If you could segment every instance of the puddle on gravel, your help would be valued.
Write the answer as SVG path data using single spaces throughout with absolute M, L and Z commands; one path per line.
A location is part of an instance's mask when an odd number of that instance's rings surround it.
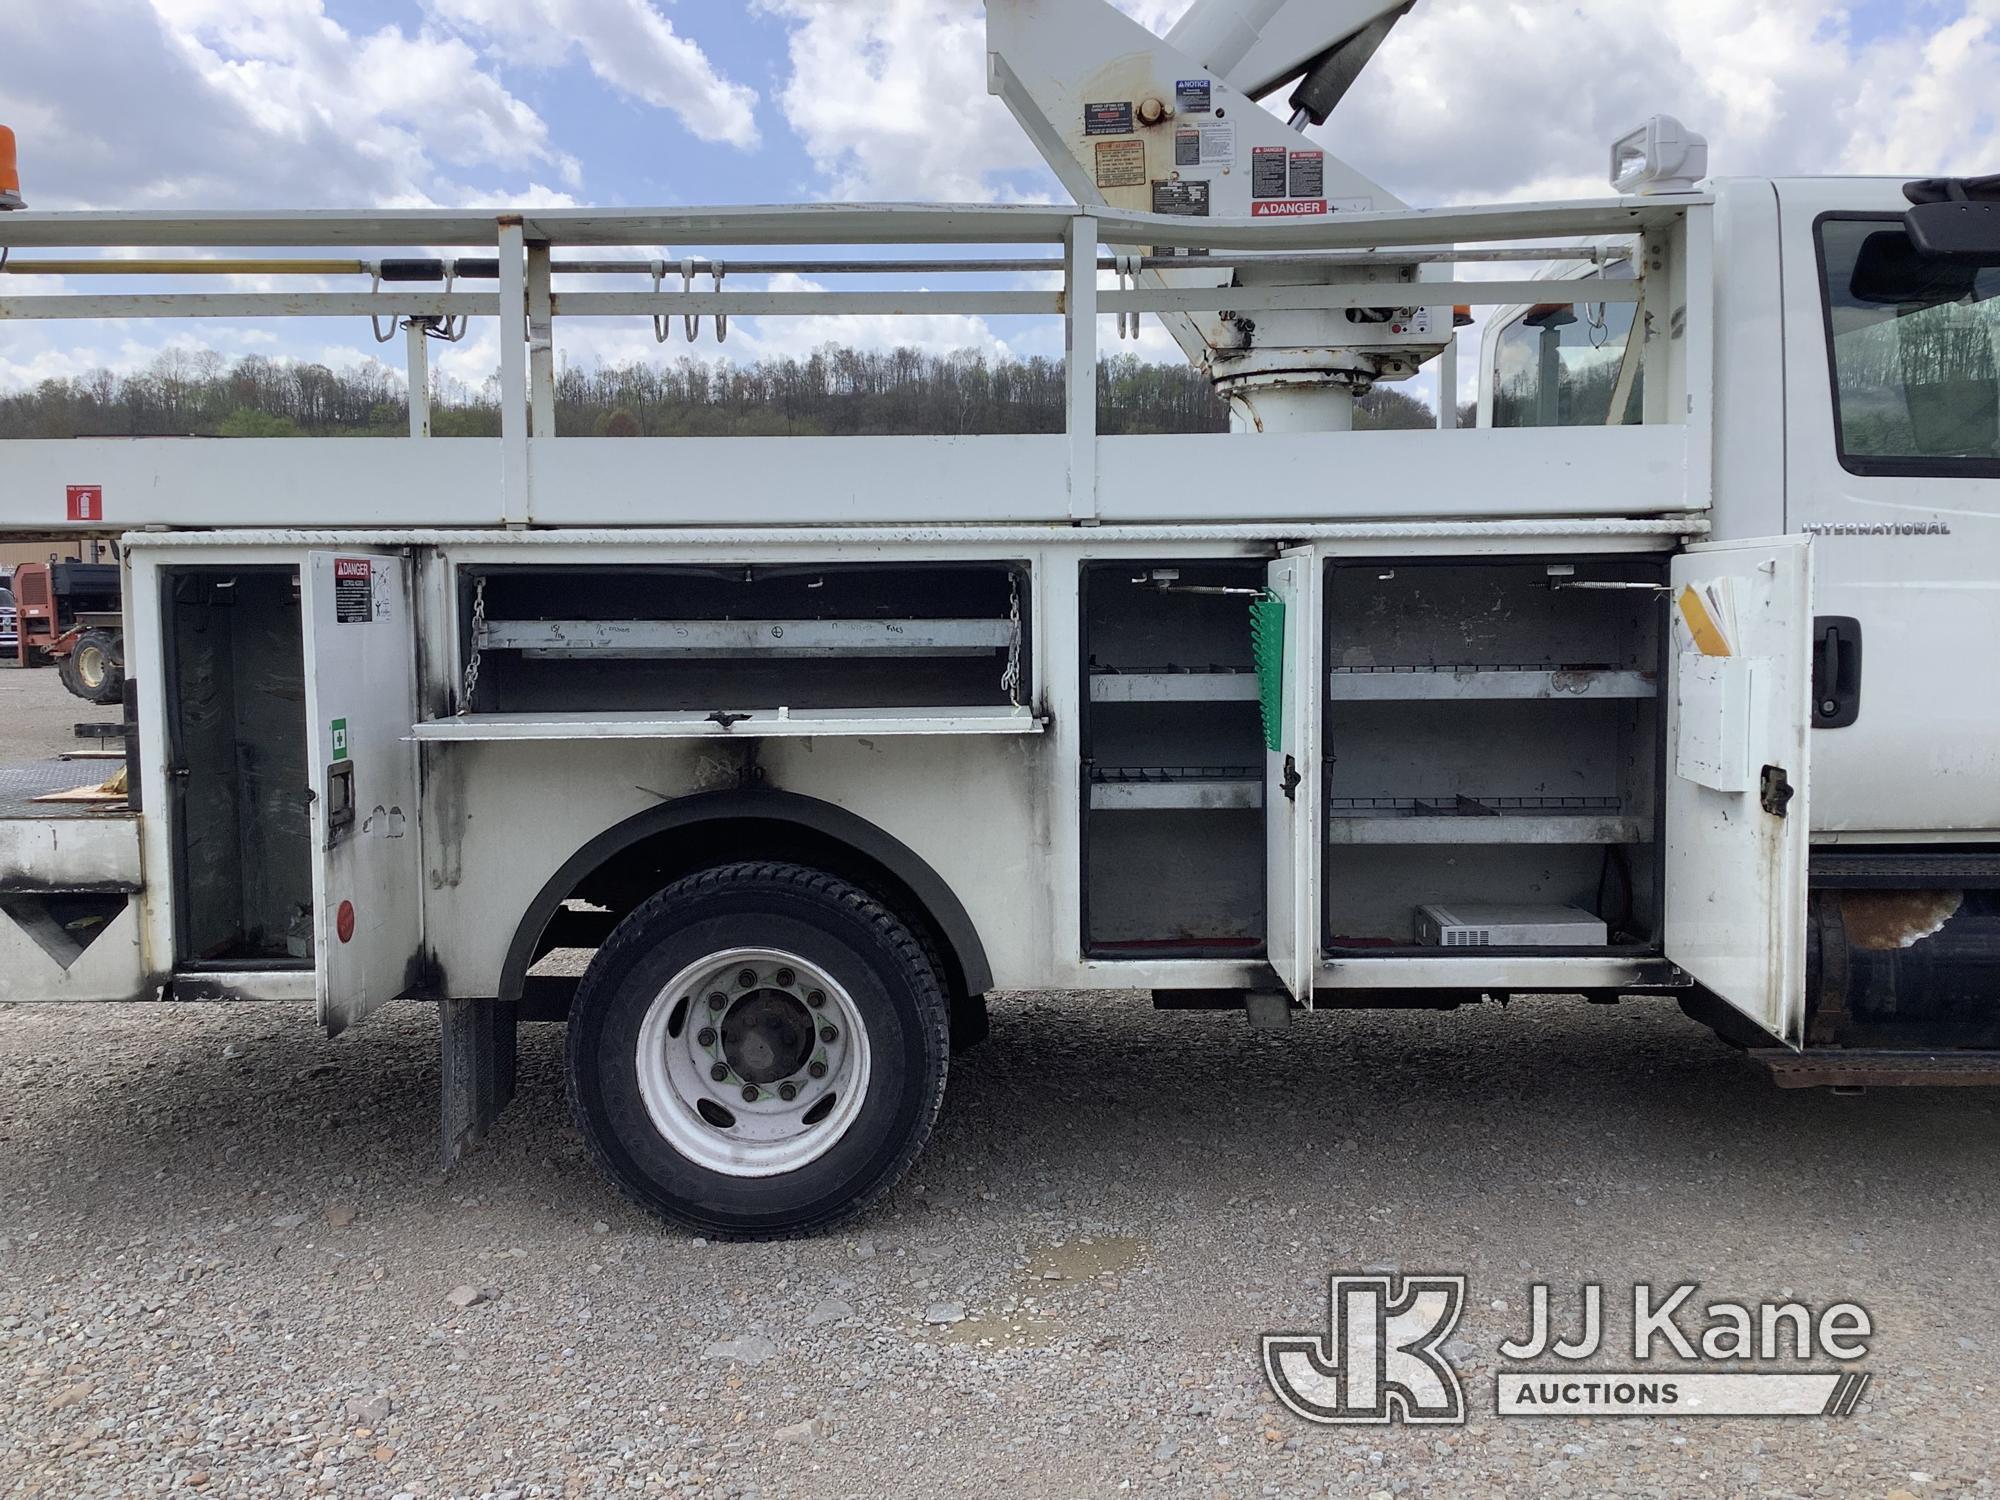
M 1061 1324 L 1053 1318 L 1017 1313 L 969 1317 L 939 1330 L 943 1342 L 989 1349 L 1019 1349 L 1046 1344 L 1061 1331 Z
M 1096 1282 L 1102 1277 L 1119 1275 L 1135 1267 L 1144 1257 L 1148 1247 L 1139 1239 L 1127 1237 L 1109 1237 L 1090 1239 L 1081 1238 L 1030 1250 L 1025 1277 L 1034 1293 L 1047 1293 Z

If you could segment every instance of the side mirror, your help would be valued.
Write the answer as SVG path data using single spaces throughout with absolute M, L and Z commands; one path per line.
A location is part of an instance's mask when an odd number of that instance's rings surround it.
M 1911 232 L 1890 229 L 1868 234 L 1858 251 L 1850 279 L 1849 293 L 1856 302 L 1887 306 L 1917 306 L 1960 301 L 1974 294 L 1979 266 L 1972 262 L 1931 257 L 1916 249 Z M 1958 208 L 1959 204 L 1934 204 L 1911 210 L 1912 216 L 1929 208 Z
M 1925 258 L 1962 265 L 1983 266 L 2000 265 L 2000 202 L 1962 199 L 1917 204 L 1905 214 L 1905 225 L 1911 245 Z

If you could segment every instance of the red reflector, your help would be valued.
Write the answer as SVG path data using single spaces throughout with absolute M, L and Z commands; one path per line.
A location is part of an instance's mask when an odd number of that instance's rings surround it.
M 339 941 L 344 944 L 350 942 L 354 934 L 356 917 L 352 901 L 342 901 L 337 910 L 336 919 L 336 931 Z

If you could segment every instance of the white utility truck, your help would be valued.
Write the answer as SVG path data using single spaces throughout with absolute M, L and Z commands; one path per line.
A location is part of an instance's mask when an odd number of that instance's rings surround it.
M 796 1233 L 861 1212 L 908 1168 L 940 1106 L 951 1049 L 978 1039 L 989 990 L 1150 990 L 1161 1007 L 1240 1007 L 1269 1027 L 1315 1007 L 1438 1006 L 1531 992 L 1675 1000 L 1792 1083 L 1994 1082 L 2000 1069 L 2000 713 L 1985 687 L 2000 630 L 2000 192 L 1995 180 L 1701 180 L 1703 144 L 1664 118 L 1613 148 L 1614 197 L 1411 211 L 1295 129 L 1322 120 L 1405 8 L 1398 0 L 1203 0 L 1163 39 L 1099 0 L 988 0 L 992 86 L 1051 162 L 1076 206 L 816 206 L 639 211 L 0 214 L 1 277 L 62 275 L 61 290 L 0 296 L 0 318 L 369 318 L 410 357 L 409 439 L 16 441 L 0 444 L 0 531 L 117 538 L 126 574 L 129 803 L 0 803 L 0 1001 L 296 1000 L 335 1033 L 404 998 L 439 1006 L 447 1153 L 475 1141 L 510 1095 L 516 1021 L 567 1018 L 569 1086 L 584 1136 L 611 1177 L 649 1209 L 712 1234 Z M 1053 435 L 678 440 L 557 436 L 554 329 L 572 319 L 651 320 L 660 339 L 724 332 L 727 318 L 948 312 L 1063 320 L 1068 430 Z M 1232 404 L 1232 434 L 1098 437 L 1099 320 L 1125 334 L 1157 315 Z M 1355 394 L 1441 366 L 1441 428 L 1452 429 L 1455 310 L 1488 307 L 1477 430 L 1349 431 Z M 429 437 L 428 349 L 477 326 L 499 331 L 500 436 Z M 1256 101 L 1294 83 L 1290 126 Z

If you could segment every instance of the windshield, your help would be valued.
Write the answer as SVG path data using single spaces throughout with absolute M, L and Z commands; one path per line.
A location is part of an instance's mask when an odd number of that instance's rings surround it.
M 1918 257 L 1898 219 L 1825 219 L 1819 226 L 1840 458 L 1855 473 L 2000 475 L 2000 266 L 1950 266 Z

